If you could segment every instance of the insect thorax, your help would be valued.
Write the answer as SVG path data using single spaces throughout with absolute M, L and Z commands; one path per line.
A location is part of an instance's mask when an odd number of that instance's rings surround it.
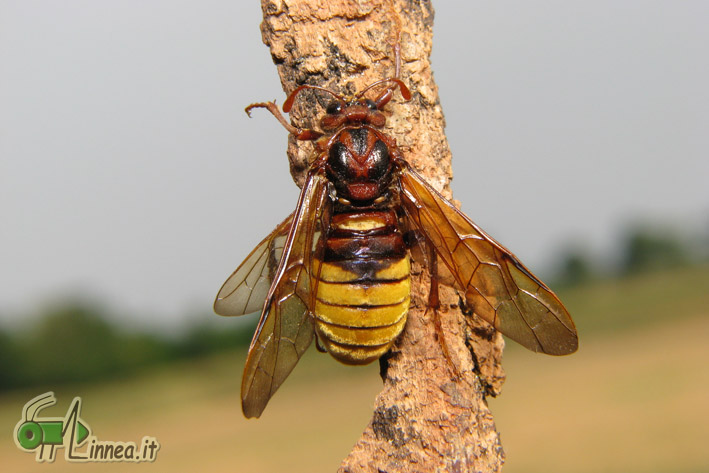
M 385 194 L 391 180 L 392 160 L 389 146 L 385 143 L 383 135 L 371 127 L 365 125 L 346 127 L 337 132 L 329 149 L 326 164 L 326 169 L 328 176 L 335 188 L 338 197 L 352 203 L 356 207 L 366 207 Z

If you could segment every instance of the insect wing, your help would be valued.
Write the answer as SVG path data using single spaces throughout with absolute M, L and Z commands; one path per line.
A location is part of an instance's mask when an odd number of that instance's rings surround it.
M 247 257 L 226 281 L 218 293 L 214 305 L 214 311 L 218 314 L 224 316 L 234 316 L 253 313 L 262 310 L 266 298 L 274 277 L 293 218 L 292 213 L 268 235 Z
M 554 355 L 570 354 L 577 350 L 578 342 L 576 328 L 566 309 L 556 295 L 541 281 L 530 272 L 514 255 L 488 235 L 433 188 L 419 175 L 407 165 L 399 173 L 402 203 L 408 216 L 435 248 L 440 258 L 451 271 L 459 287 L 465 294 L 466 303 L 482 318 L 503 334 L 533 351 Z
M 327 178 L 315 172 L 311 172 L 306 179 L 276 273 L 264 305 L 262 314 L 249 350 L 242 382 L 242 408 L 246 417 L 259 417 L 270 399 L 294 367 L 313 339 L 314 329 L 311 313 L 314 302 L 316 275 L 320 268 L 313 267 L 313 260 L 320 261 L 320 257 L 314 258 L 320 250 L 318 235 L 327 227 L 330 216 Z

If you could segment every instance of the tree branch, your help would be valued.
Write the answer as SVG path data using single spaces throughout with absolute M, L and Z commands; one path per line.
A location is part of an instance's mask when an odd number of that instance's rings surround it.
M 384 387 L 376 399 L 373 418 L 350 454 L 343 461 L 339 472 L 498 472 L 505 457 L 485 396 L 499 394 L 504 377 L 501 366 L 502 338 L 486 324 L 461 313 L 458 294 L 450 287 L 441 286 L 441 306 L 439 313 L 446 346 L 455 369 L 444 355 L 435 325 L 435 313 L 427 308 L 429 285 L 428 273 L 415 265 L 412 283 L 412 306 L 406 328 L 383 364 Z M 450 198 L 451 155 L 444 133 L 444 118 L 430 67 L 432 39 L 433 10 L 429 0 L 329 0 L 262 0 L 264 20 L 261 26 L 264 42 L 269 46 L 286 94 L 303 84 L 318 85 L 348 96 L 377 80 L 394 75 L 392 43 L 401 42 L 402 79 L 413 92 L 413 99 L 405 104 L 397 93 L 386 109 L 391 113 L 385 131 L 396 139 L 406 158 L 435 188 Z M 308 93 L 299 98 L 290 114 L 293 125 L 303 128 L 317 127 L 326 97 Z M 301 185 L 313 151 L 312 143 L 297 142 L 290 136 L 288 155 L 294 180 Z

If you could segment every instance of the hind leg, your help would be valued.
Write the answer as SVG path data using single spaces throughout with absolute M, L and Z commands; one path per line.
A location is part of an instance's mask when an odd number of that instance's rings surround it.
M 433 321 L 439 343 L 444 356 L 448 363 L 455 378 L 461 378 L 461 373 L 451 357 L 446 335 L 443 329 L 439 312 L 440 304 L 438 285 L 438 262 L 434 247 L 427 239 L 426 242 L 426 256 L 431 279 L 427 310 L 433 310 Z

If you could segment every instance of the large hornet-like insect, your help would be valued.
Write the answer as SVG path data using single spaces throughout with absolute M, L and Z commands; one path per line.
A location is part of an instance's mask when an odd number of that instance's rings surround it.
M 532 350 L 558 356 L 575 352 L 578 343 L 575 325 L 557 296 L 508 250 L 488 235 L 416 173 L 404 159 L 393 138 L 380 131 L 387 121 L 381 110 L 390 101 L 397 88 L 405 100 L 412 98 L 408 87 L 399 79 L 400 55 L 396 45 L 396 76 L 374 82 L 349 101 L 329 90 L 306 84 L 294 89 L 283 105 L 283 111 L 289 112 L 297 95 L 306 88 L 332 95 L 333 99 L 319 123 L 323 132 L 294 127 L 284 119 L 274 102 L 252 104 L 246 109 L 267 108 L 296 139 L 315 141 L 315 152 L 295 210 L 261 242 L 227 280 L 218 294 L 213 309 L 220 315 L 231 316 L 263 311 L 250 347 L 242 382 L 242 408 L 246 417 L 259 417 L 266 405 L 317 335 L 318 345 L 345 364 L 368 364 L 385 354 L 405 327 L 410 300 L 410 233 L 422 244 L 432 279 L 430 304 L 437 304 L 437 256 L 451 272 L 468 308 L 503 334 Z M 380 86 L 387 86 L 374 100 L 364 98 L 365 93 Z

